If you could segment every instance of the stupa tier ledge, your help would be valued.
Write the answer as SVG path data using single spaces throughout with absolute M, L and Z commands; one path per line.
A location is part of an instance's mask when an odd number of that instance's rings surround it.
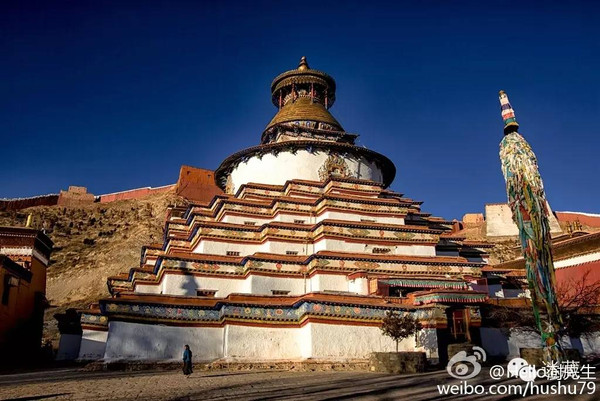
M 279 357 L 323 357 L 332 350 L 319 350 L 317 344 L 322 330 L 345 331 L 363 345 L 350 352 L 349 357 L 362 357 L 370 341 L 380 337 L 378 326 L 387 310 L 393 309 L 414 314 L 422 323 L 429 338 L 448 325 L 443 304 L 473 305 L 465 310 L 474 326 L 479 320 L 477 305 L 488 300 L 488 293 L 472 285 L 481 275 L 481 269 L 487 265 L 487 243 L 468 241 L 452 232 L 455 223 L 421 212 L 421 203 L 384 188 L 383 184 L 371 181 L 330 177 L 323 181 L 291 180 L 282 185 L 255 183 L 243 184 L 235 195 L 217 195 L 210 203 L 171 208 L 167 217 L 164 242 L 143 247 L 139 266 L 107 280 L 112 298 L 104 299 L 82 315 L 83 338 L 103 338 L 111 326 L 102 357 L 106 359 L 163 358 L 161 352 L 148 351 L 122 339 L 142 329 L 151 336 L 165 337 L 162 331 L 193 330 L 200 336 L 215 335 L 235 350 L 238 346 L 233 336 L 240 331 L 256 337 L 262 331 L 303 343 L 306 349 L 299 354 L 296 348 L 269 350 L 266 354 Z M 222 353 L 222 345 L 211 344 L 208 353 L 220 358 L 234 357 Z M 259 350 L 251 347 L 234 356 L 242 358 L 258 357 Z M 82 352 L 89 357 L 94 353 L 90 343 Z M 435 359 L 438 351 L 428 348 L 429 355 Z

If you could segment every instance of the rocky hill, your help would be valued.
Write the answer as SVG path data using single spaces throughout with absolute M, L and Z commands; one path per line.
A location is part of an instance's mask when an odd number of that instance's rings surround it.
M 141 246 L 162 241 L 165 217 L 168 206 L 184 202 L 172 192 L 153 195 L 141 199 L 91 204 L 74 207 L 48 206 L 41 206 L 8 212 L 0 212 L 0 226 L 24 226 L 30 213 L 33 217 L 33 228 L 44 229 L 55 245 L 47 273 L 47 297 L 51 305 L 46 314 L 45 323 L 45 337 L 54 341 L 58 340 L 58 332 L 53 315 L 70 307 L 83 308 L 103 297 L 108 296 L 106 281 L 108 276 L 115 275 L 139 264 Z

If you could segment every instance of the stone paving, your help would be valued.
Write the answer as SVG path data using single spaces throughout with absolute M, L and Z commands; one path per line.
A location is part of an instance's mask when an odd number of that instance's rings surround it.
M 457 384 L 458 380 L 451 379 L 444 370 L 412 375 L 394 375 L 364 372 L 317 371 L 313 372 L 267 371 L 216 371 L 195 373 L 188 379 L 178 371 L 98 372 L 92 372 L 75 369 L 60 369 L 56 370 L 0 376 L 0 400 L 150 400 L 335 400 L 408 400 L 413 401 L 443 399 L 509 400 L 523 398 L 519 396 L 489 396 L 439 395 L 436 384 Z M 597 395 L 564 396 L 548 395 L 529 398 L 539 400 L 598 400 Z M 499 383 L 488 380 L 478 381 L 483 384 Z

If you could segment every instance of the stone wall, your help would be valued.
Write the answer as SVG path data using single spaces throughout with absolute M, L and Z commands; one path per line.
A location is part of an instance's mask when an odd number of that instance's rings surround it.
M 47 194 L 49 195 L 44 195 L 26 198 L 0 199 L 0 211 L 14 211 L 31 207 L 42 206 L 53 206 L 58 203 L 59 195 L 57 194 Z
M 90 204 L 94 202 L 95 198 L 93 194 L 87 192 L 87 188 L 79 186 L 69 186 L 68 191 L 61 190 L 60 193 L 57 204 L 60 206 L 78 206 L 86 204 Z
M 427 360 L 424 352 L 389 352 L 385 353 L 375 352 L 371 354 L 369 362 L 369 371 L 382 372 L 395 374 L 406 373 L 420 373 L 425 372 L 427 365 Z
M 175 187 L 175 184 L 168 185 L 159 187 L 146 187 L 129 190 L 107 194 L 101 195 L 99 196 L 100 200 L 100 203 L 106 203 L 116 201 L 136 199 L 140 199 L 153 194 L 157 194 L 167 192 L 171 190 Z
M 468 213 L 463 216 L 462 220 L 463 224 L 468 225 L 476 225 L 483 224 L 485 220 L 483 214 L 481 213 Z

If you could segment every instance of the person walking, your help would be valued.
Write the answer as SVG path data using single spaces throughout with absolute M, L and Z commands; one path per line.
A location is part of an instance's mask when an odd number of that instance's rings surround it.
M 192 352 L 190 349 L 189 345 L 186 344 L 185 347 L 183 354 L 183 373 L 188 379 L 190 374 L 193 373 L 192 366 Z

